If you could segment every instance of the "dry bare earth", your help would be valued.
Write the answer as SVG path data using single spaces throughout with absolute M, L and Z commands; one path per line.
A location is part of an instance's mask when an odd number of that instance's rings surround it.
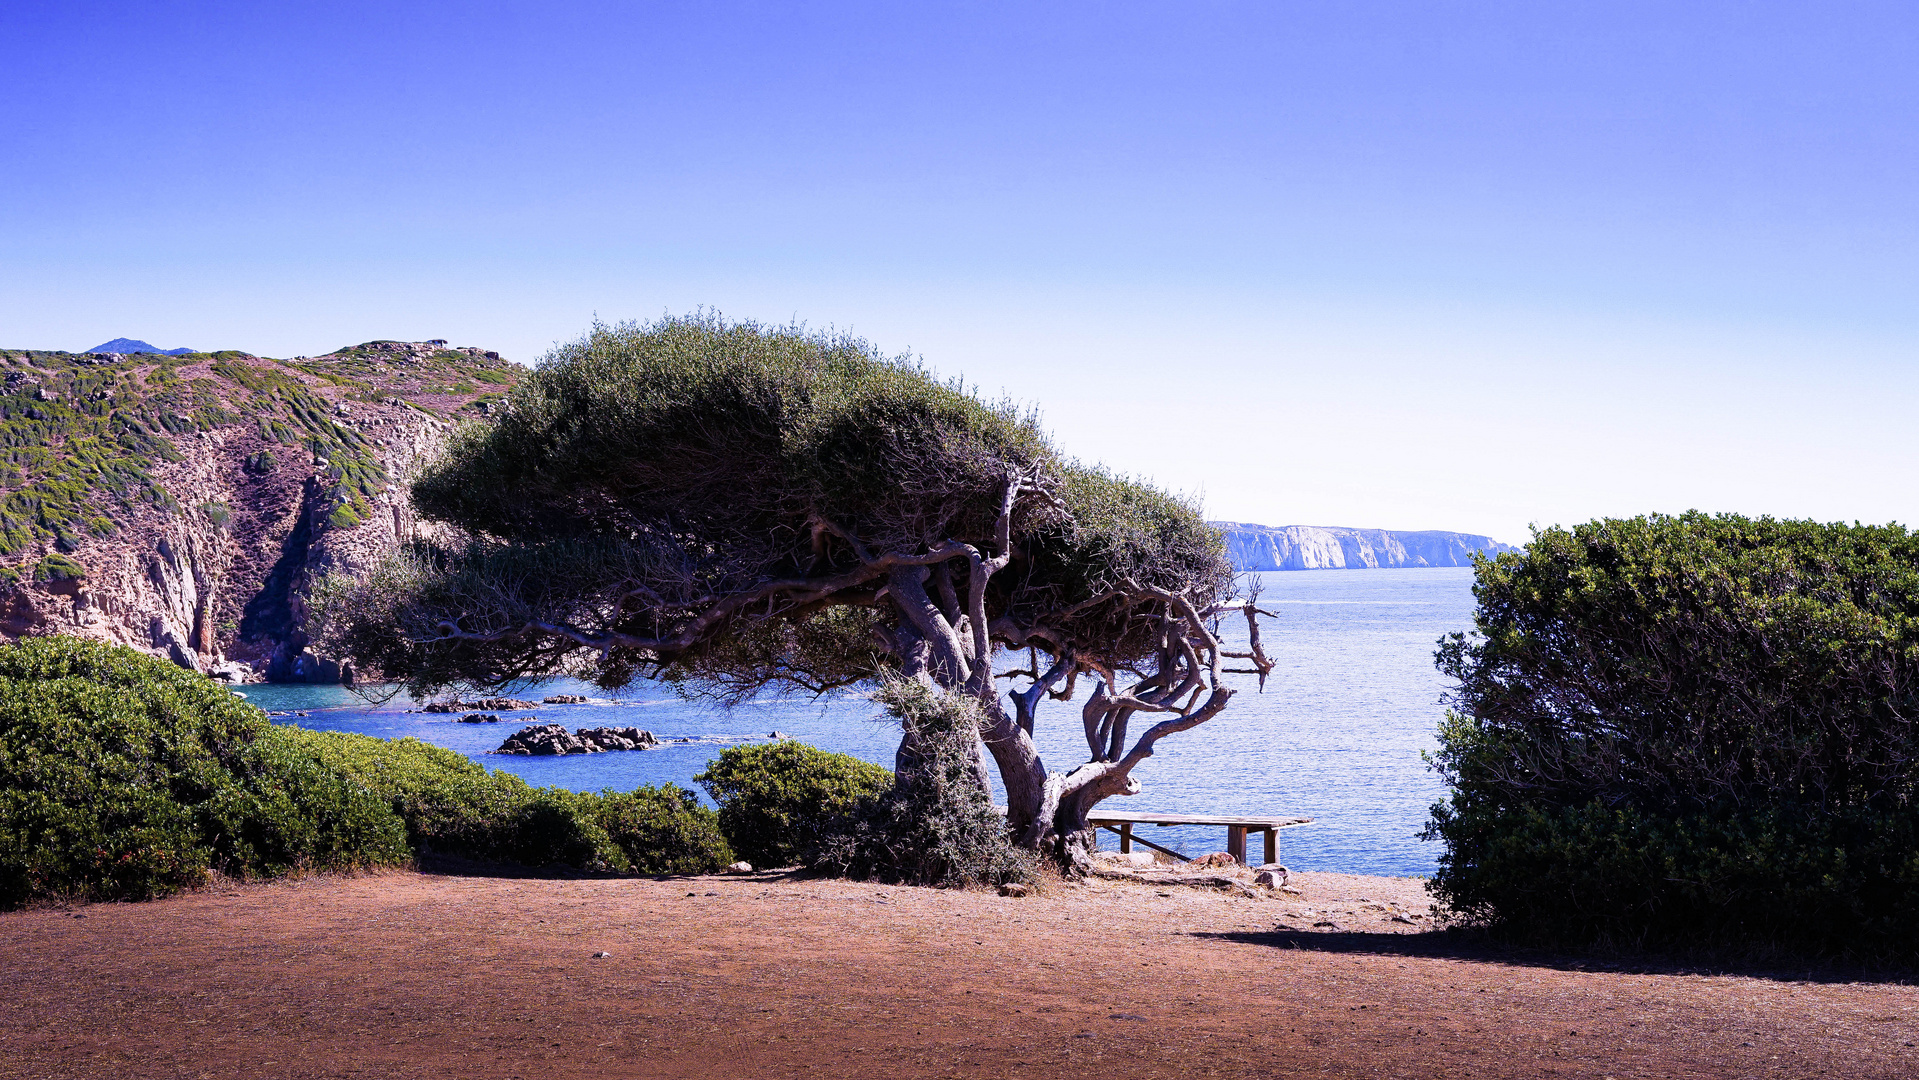
M 1818 982 L 1751 976 L 1596 970 L 1480 949 L 1452 936 L 1389 921 L 1392 910 L 1424 910 L 1416 880 L 1297 874 L 1304 896 L 1268 901 L 1104 881 L 1024 898 L 777 877 L 548 880 L 393 874 L 214 889 L 168 901 L 0 915 L 0 1077 L 519 1077 L 1290 1076 L 1365 1077 L 1919 1077 L 1919 990 L 1894 982 Z M 1322 920 L 1342 928 L 1273 931 Z

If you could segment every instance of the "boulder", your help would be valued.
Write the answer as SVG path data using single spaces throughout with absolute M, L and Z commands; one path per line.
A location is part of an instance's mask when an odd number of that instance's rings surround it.
M 657 745 L 657 739 L 649 732 L 633 727 L 614 728 L 610 727 L 578 728 L 575 735 L 603 751 L 640 750 Z
M 589 698 L 579 695 L 561 694 L 549 696 L 543 699 L 543 704 L 584 704 L 588 702 Z
M 234 684 L 245 684 L 256 680 L 251 667 L 237 661 L 228 661 L 210 665 L 205 672 L 212 678 Z
M 1152 853 L 1144 851 L 1123 853 L 1102 851 L 1095 853 L 1094 857 L 1102 861 L 1119 865 L 1137 868 L 1149 868 L 1157 864 Z
M 749 862 L 743 861 L 738 861 L 728 865 L 725 869 L 727 873 L 736 874 L 749 874 L 753 872 L 753 867 Z
M 490 697 L 469 701 L 434 702 L 424 706 L 422 711 L 429 713 L 445 713 L 477 711 L 506 711 L 537 708 L 534 702 L 502 697 Z
M 582 728 L 570 733 L 563 725 L 555 723 L 527 726 L 508 738 L 493 753 L 536 756 L 554 756 L 645 749 L 658 744 L 652 733 L 636 728 Z
M 1194 867 L 1233 867 L 1239 864 L 1237 859 L 1228 852 L 1216 852 L 1190 860 L 1190 865 Z
M 1256 885 L 1268 888 L 1280 888 L 1286 886 L 1289 880 L 1289 874 L 1286 868 L 1282 866 L 1264 867 L 1256 874 L 1254 880 Z
M 493 753 L 532 756 L 555 756 L 598 752 L 599 748 L 568 732 L 564 726 L 554 723 L 525 727 L 506 739 Z
M 458 722 L 465 723 L 501 723 L 499 716 L 493 714 L 477 713 L 470 713 L 461 717 Z

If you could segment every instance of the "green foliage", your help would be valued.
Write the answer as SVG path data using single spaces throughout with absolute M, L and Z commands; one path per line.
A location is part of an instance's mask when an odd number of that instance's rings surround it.
M 757 867 L 791 866 L 805 861 L 818 845 L 830 821 L 854 808 L 862 798 L 872 796 L 892 786 L 892 774 L 882 767 L 792 741 L 778 743 L 729 747 L 695 778 L 719 806 L 718 826 L 735 853 Z
M 379 801 L 338 775 L 316 767 L 267 737 L 269 726 L 258 711 L 210 681 L 130 650 L 71 638 L 40 638 L 0 647 L 0 908 L 49 899 L 145 899 L 197 884 L 211 867 L 236 876 L 271 876 L 302 868 L 345 868 L 396 863 L 409 857 L 400 825 Z
M 587 649 L 526 633 L 434 640 L 445 623 L 485 631 L 540 624 L 657 640 L 701 619 L 702 599 L 741 594 L 765 582 L 823 578 L 887 554 L 919 556 L 942 545 L 955 556 L 945 575 L 966 576 L 959 542 L 999 551 L 997 528 L 1010 476 L 1040 477 L 1057 498 L 1022 495 L 1010 516 L 1012 562 L 987 587 L 988 624 L 1008 615 L 1070 646 L 1081 660 L 1123 666 L 1156 655 L 1159 624 L 1108 590 L 1128 583 L 1186 593 L 1202 607 L 1231 590 L 1231 573 L 1220 537 L 1190 502 L 1059 456 L 1031 415 L 1005 402 L 982 402 L 959 382 L 941 380 L 908 357 L 885 357 L 864 340 L 699 316 L 593 329 L 585 338 L 557 349 L 504 398 L 499 422 L 458 431 L 444 459 L 414 483 L 415 506 L 473 538 L 460 548 L 418 550 L 380 579 L 333 590 L 321 632 L 329 647 L 424 693 L 459 682 L 489 685 L 564 669 L 590 672 L 603 686 L 620 686 L 644 670 L 693 691 L 737 698 L 767 686 L 820 691 L 876 678 L 894 664 L 874 640 L 893 631 L 894 609 L 863 583 L 818 602 L 731 608 L 674 647 Z
M 508 773 L 490 772 L 455 752 L 417 742 L 277 726 L 217 683 L 128 649 L 52 636 L 0 647 L 0 909 L 49 900 L 148 899 L 195 886 L 213 869 L 237 877 L 273 877 L 300 870 L 344 869 L 409 863 L 419 850 L 531 865 L 655 873 L 713 872 L 731 860 L 713 812 L 676 787 L 590 794 L 531 787 Z
M 901 723 L 919 759 L 896 783 L 865 797 L 828 824 L 810 859 L 815 868 L 857 879 L 875 879 L 889 883 L 953 887 L 972 883 L 997 885 L 1034 878 L 1035 856 L 1014 846 L 1004 818 L 994 810 L 974 770 L 972 754 L 977 744 L 979 705 L 973 698 L 940 692 L 913 680 L 897 679 L 884 683 L 876 696 Z
M 696 794 L 669 783 L 658 788 L 642 787 L 627 793 L 608 791 L 599 796 L 597 823 L 625 855 L 633 872 L 652 874 L 707 874 L 716 872 L 735 860 L 721 832 L 717 813 L 700 805 Z
M 364 519 L 366 501 L 389 486 L 375 446 L 351 426 L 335 422 L 330 404 L 302 381 L 305 376 L 371 394 L 417 393 L 418 381 L 352 355 L 292 365 L 233 351 L 170 357 L 141 354 L 108 364 L 61 352 L 0 350 L 0 497 L 0 555 L 16 555 L 44 541 L 108 533 L 136 507 L 149 504 L 172 512 L 178 504 L 153 475 L 156 463 L 182 460 L 171 438 L 248 422 L 269 442 L 303 446 L 329 462 L 328 484 L 354 508 L 335 523 L 349 525 Z M 470 375 L 495 385 L 512 385 L 517 368 L 498 359 L 453 352 L 424 367 L 438 383 Z M 270 452 L 248 458 L 247 471 L 264 475 L 277 463 Z
M 1434 892 L 1458 909 L 1539 937 L 1667 945 L 1722 945 L 1861 953 L 1919 952 L 1919 538 L 1902 529 L 1693 514 L 1604 521 L 1538 533 L 1529 549 L 1478 563 L 1478 635 L 1456 635 L 1440 644 L 1439 667 L 1460 684 L 1435 761 L 1454 791 L 1435 811 L 1428 835 L 1447 842 Z
M 47 554 L 36 564 L 33 577 L 35 581 L 46 582 L 77 580 L 85 578 L 87 572 L 84 566 L 74 560 L 56 552 Z
M 977 401 L 957 383 L 942 382 L 903 358 L 885 358 L 861 340 L 696 317 L 595 328 L 586 338 L 553 351 L 508 397 L 510 407 L 499 425 L 465 432 L 440 466 L 415 483 L 415 498 L 424 513 L 502 538 L 526 540 L 597 534 L 610 523 L 578 500 L 580 490 L 601 489 L 618 498 L 620 519 L 675 520 L 702 532 L 785 525 L 802 506 L 859 530 L 875 544 L 989 537 L 1008 467 L 1032 467 L 1051 456 L 1033 418 Z M 901 492 L 930 487 L 940 495 L 902 500 Z

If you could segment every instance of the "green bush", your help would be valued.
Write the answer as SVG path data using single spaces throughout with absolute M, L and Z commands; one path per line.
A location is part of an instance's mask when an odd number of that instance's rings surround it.
M 859 800 L 849 811 L 828 823 L 810 861 L 816 868 L 839 875 L 896 884 L 952 886 L 974 883 L 997 885 L 1034 878 L 1035 855 L 1013 846 L 1004 817 L 995 812 L 973 766 L 972 751 L 977 744 L 978 703 L 964 696 L 942 693 L 913 680 L 897 679 L 883 684 L 876 697 L 901 724 L 920 759 L 901 773 L 897 783 Z
M 415 849 L 540 866 L 557 864 L 587 869 L 649 873 L 711 873 L 732 861 L 713 811 L 699 806 L 695 795 L 671 785 L 628 792 L 577 793 L 555 788 L 534 788 L 510 773 L 488 770 L 456 752 L 408 738 L 387 740 L 354 734 L 283 727 L 275 732 L 326 768 L 350 777 L 387 802 L 403 822 Z
M 57 636 L 0 646 L 0 910 L 37 901 L 147 899 L 195 886 L 213 869 L 237 877 L 273 877 L 296 871 L 403 865 L 425 850 L 535 866 L 562 865 L 594 870 L 687 873 L 715 871 L 731 860 L 714 814 L 678 787 L 586 794 L 530 786 L 508 773 L 489 771 L 455 752 L 418 742 L 277 726 L 217 683 L 128 649 Z
M 757 867 L 789 866 L 804 862 L 818 845 L 828 824 L 836 817 L 853 809 L 862 797 L 875 795 L 893 785 L 890 771 L 847 755 L 830 753 L 791 740 L 775 743 L 727 748 L 696 777 L 718 805 L 718 827 L 735 853 Z
M 1919 953 L 1919 539 L 1902 528 L 1833 525 L 1697 514 L 1596 522 L 1538 533 L 1528 550 L 1478 564 L 1476 634 L 1442 641 L 1438 665 L 1459 684 L 1435 762 L 1453 789 L 1427 831 L 1447 845 L 1433 891 L 1456 909 L 1542 939 L 1885 955 Z
M 261 713 L 213 682 L 127 649 L 71 638 L 38 638 L 0 647 L 0 908 L 49 899 L 145 899 L 199 883 L 210 868 L 236 876 L 271 876 L 302 868 L 348 868 L 404 862 L 409 856 L 402 827 L 378 799 L 345 778 L 315 766 L 265 736 L 271 729 Z
M 659 788 L 643 787 L 627 793 L 608 791 L 599 796 L 597 823 L 624 854 L 634 872 L 652 874 L 702 874 L 716 872 L 735 860 L 721 832 L 717 813 L 700 805 L 696 794 L 669 783 Z

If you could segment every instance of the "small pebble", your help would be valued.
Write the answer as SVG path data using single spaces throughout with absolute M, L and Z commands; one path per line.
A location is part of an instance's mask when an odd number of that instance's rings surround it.
M 601 951 L 593 954 L 593 959 L 606 959 L 611 958 L 611 954 L 609 952 Z

